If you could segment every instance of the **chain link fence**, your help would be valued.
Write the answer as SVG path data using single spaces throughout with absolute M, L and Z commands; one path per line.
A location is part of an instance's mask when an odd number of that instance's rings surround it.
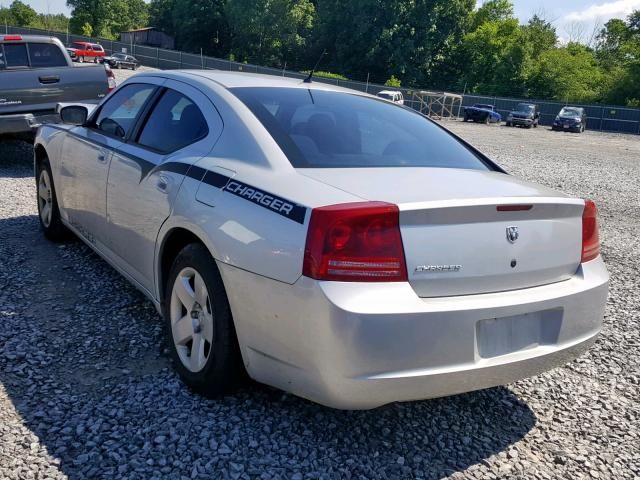
M 177 51 L 126 43 L 118 41 L 57 32 L 49 32 L 33 28 L 9 26 L 5 28 L 5 34 L 29 34 L 57 36 L 66 46 L 75 41 L 85 41 L 101 44 L 108 54 L 119 52 L 126 52 L 136 57 L 142 65 L 165 70 L 176 69 L 203 69 L 248 72 L 304 79 L 307 75 L 300 72 L 261 66 Z M 586 129 L 632 134 L 640 134 L 640 109 L 598 104 L 572 105 L 584 107 L 588 117 Z M 519 99 L 465 94 L 462 100 L 462 107 L 479 103 L 495 105 L 497 110 L 504 118 L 519 102 L 535 103 L 541 111 L 540 124 L 550 126 L 565 103 L 543 100 Z M 418 89 L 394 88 L 366 82 L 315 77 L 313 81 L 331 84 L 364 92 L 375 94 L 383 90 L 398 90 L 403 93 L 406 105 L 417 110 L 421 108 L 420 101 L 414 99 L 414 93 Z

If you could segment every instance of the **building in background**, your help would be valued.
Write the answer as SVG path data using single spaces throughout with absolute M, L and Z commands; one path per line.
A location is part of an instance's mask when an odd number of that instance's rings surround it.
M 141 45 L 167 49 L 175 49 L 175 39 L 161 31 L 155 27 L 148 27 L 120 33 L 120 41 L 129 44 Z

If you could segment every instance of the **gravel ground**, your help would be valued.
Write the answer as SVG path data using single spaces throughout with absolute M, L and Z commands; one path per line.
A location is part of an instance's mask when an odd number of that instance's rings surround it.
M 365 412 L 335 411 L 253 383 L 236 394 L 215 401 L 202 399 L 186 390 L 174 374 L 162 345 L 159 318 L 149 302 L 79 241 L 57 246 L 44 240 L 38 228 L 30 147 L 16 143 L 0 143 L 0 398 L 0 479 L 118 478 L 235 479 L 442 478 L 640 478 L 640 378 L 639 271 L 640 245 L 637 228 L 640 216 L 637 186 L 640 175 L 640 143 L 638 137 L 588 133 L 579 135 L 448 122 L 448 126 L 484 151 L 513 173 L 578 196 L 594 198 L 601 210 L 603 253 L 613 278 L 603 333 L 589 353 L 565 367 L 511 385 L 444 399 L 392 405 Z

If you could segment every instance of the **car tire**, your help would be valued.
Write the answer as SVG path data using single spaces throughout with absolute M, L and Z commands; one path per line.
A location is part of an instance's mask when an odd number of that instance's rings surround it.
M 165 332 L 175 367 L 182 380 L 191 390 L 208 397 L 214 397 L 232 390 L 244 376 L 240 352 L 230 307 L 222 279 L 214 259 L 202 244 L 195 243 L 187 246 L 177 255 L 170 270 L 165 288 L 165 298 L 163 309 Z
M 468 122 L 469 120 L 469 118 L 466 114 L 463 119 L 464 122 Z
M 48 160 L 44 159 L 38 163 L 36 170 L 36 196 L 38 211 L 38 216 L 41 228 L 46 238 L 53 242 L 61 242 L 70 238 L 71 233 L 62 222 L 58 205 L 54 183 L 50 165 Z
M 483 122 L 485 125 L 489 125 L 490 121 L 490 116 L 488 115 L 484 118 Z
M 533 128 L 537 128 L 538 126 L 538 122 L 534 122 L 533 124 Z
M 83 56 L 79 56 L 78 58 L 78 62 L 80 63 L 84 63 L 84 58 Z
M 120 69 L 122 68 L 121 64 L 118 62 L 117 64 L 116 62 L 115 68 Z
M 512 123 L 507 121 L 505 124 L 506 127 L 512 127 Z

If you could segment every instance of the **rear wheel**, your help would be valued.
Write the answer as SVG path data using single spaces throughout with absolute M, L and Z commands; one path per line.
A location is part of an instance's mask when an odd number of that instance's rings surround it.
M 166 287 L 164 313 L 166 335 L 170 345 L 171 354 L 178 372 L 182 379 L 192 390 L 207 396 L 214 396 L 230 390 L 241 378 L 241 359 L 232 317 L 227 297 L 221 277 L 215 262 L 205 247 L 200 244 L 190 244 L 181 251 L 173 262 Z
M 36 175 L 37 201 L 40 225 L 46 238 L 55 242 L 59 242 L 68 239 L 70 235 L 69 231 L 62 222 L 59 210 L 50 165 L 46 159 L 38 164 Z
M 80 63 L 84 63 L 84 58 L 83 56 L 79 56 L 78 58 L 78 62 Z
M 507 121 L 506 124 L 507 127 L 512 127 L 512 123 Z

